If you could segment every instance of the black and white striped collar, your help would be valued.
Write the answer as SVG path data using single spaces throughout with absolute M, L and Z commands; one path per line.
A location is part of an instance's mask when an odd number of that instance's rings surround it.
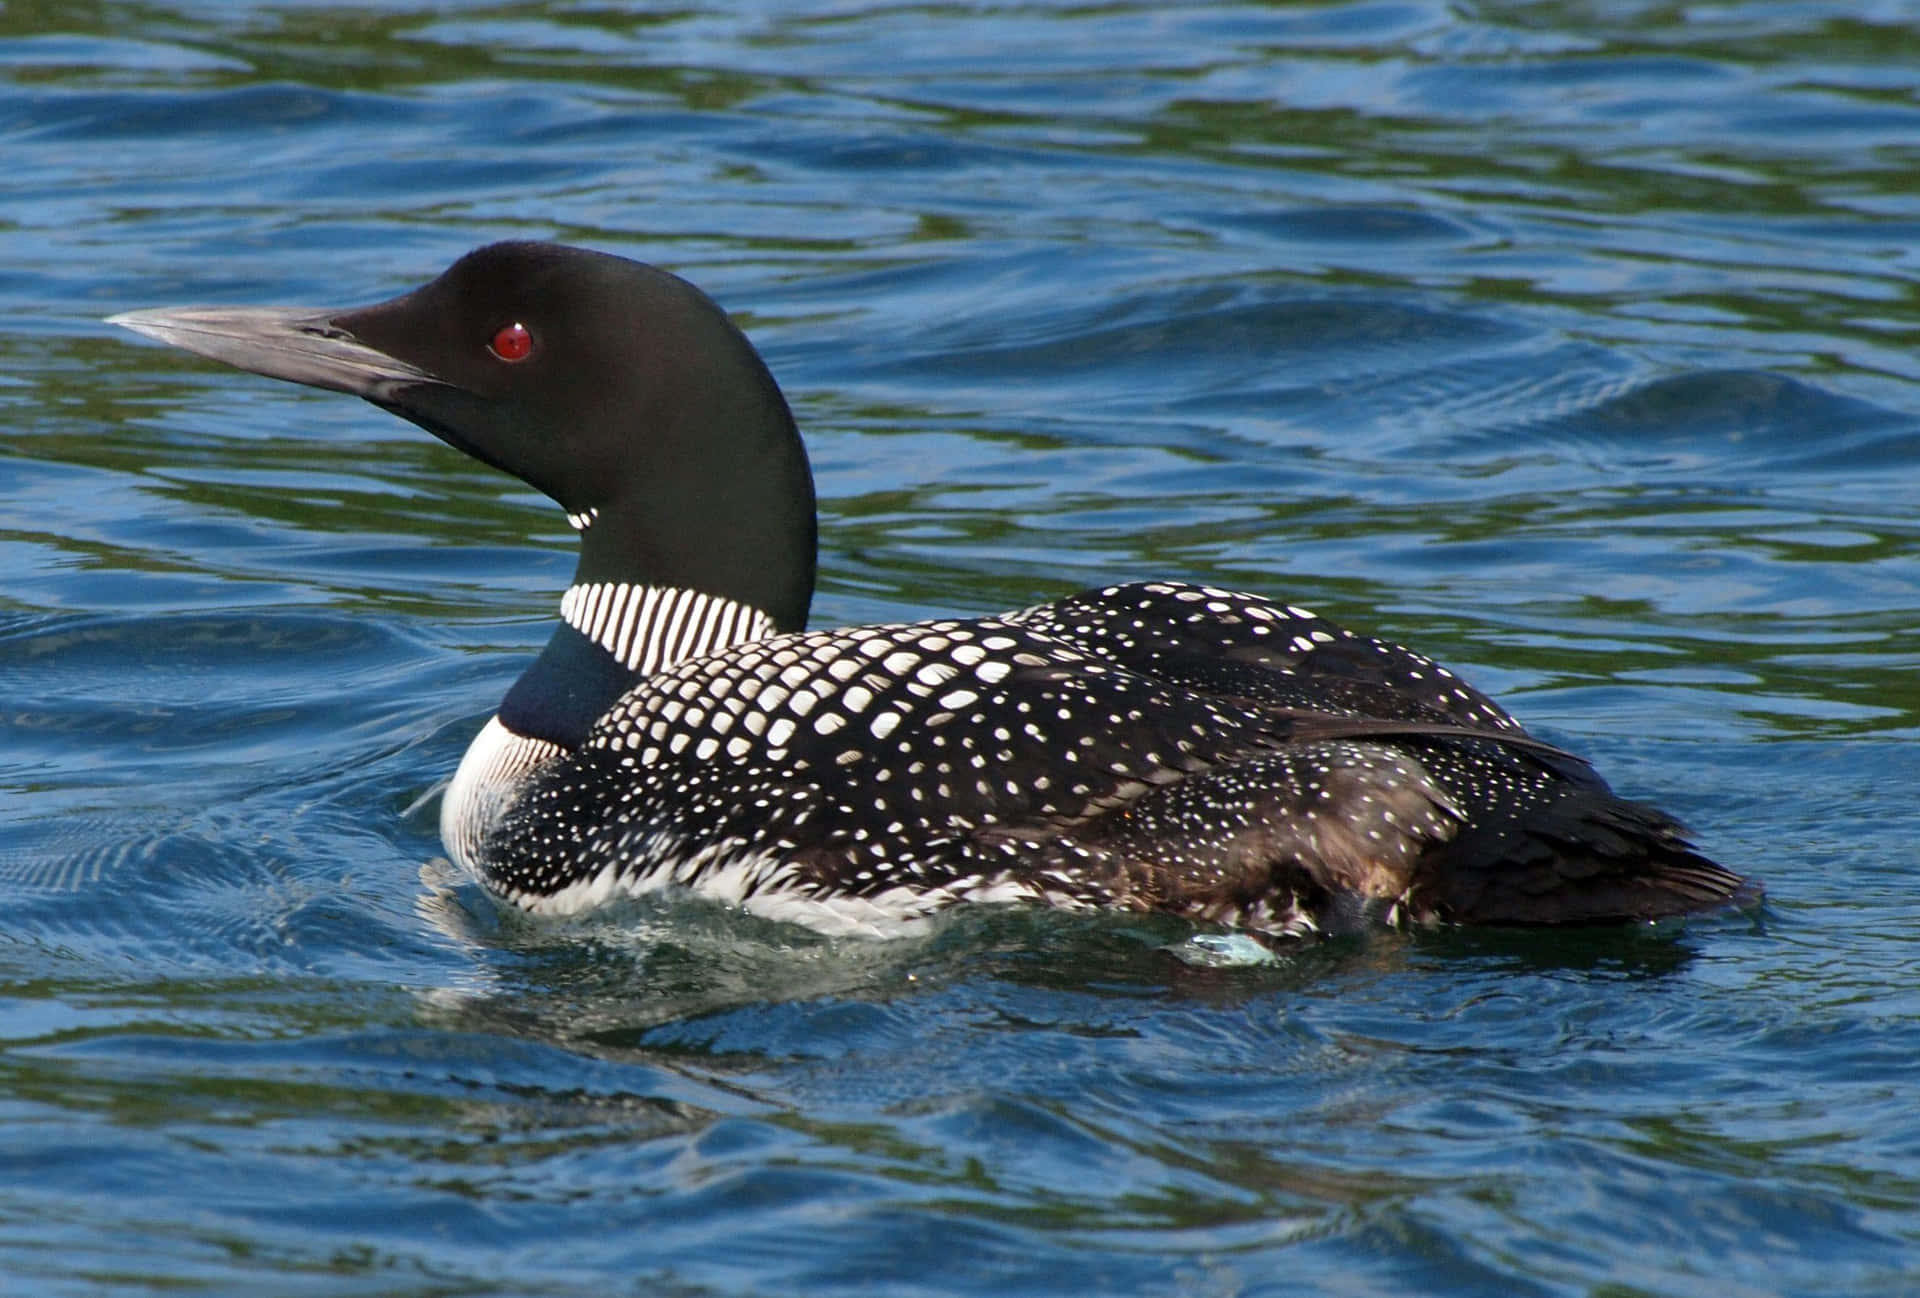
M 593 582 L 571 586 L 561 600 L 561 615 L 566 624 L 611 654 L 622 666 L 645 676 L 687 659 L 715 653 L 734 644 L 761 639 L 776 631 L 771 616 L 739 602 L 684 589 L 609 582 Z

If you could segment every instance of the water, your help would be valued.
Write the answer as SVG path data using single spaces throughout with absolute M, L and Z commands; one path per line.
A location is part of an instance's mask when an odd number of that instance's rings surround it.
M 1920 599 L 1920 166 L 1915 7 L 1888 3 L 888 7 L 850 2 L 658 10 L 579 4 L 377 3 L 327 8 L 231 3 L 0 8 L 0 1078 L 0 1285 L 9 1293 L 1021 1294 L 1896 1295 L 1920 1288 L 1915 675 Z M 968 914 L 915 942 L 835 943 L 684 902 L 544 927 L 503 916 L 435 866 L 434 789 L 547 629 L 572 551 L 556 509 L 365 405 L 221 371 L 102 327 L 110 311 L 185 301 L 340 304 L 392 295 L 488 238 L 561 237 L 671 265 L 738 312 L 788 389 L 813 448 L 824 508 L 819 624 L 1007 608 L 1117 577 L 1162 574 L 1263 590 L 1433 651 L 1770 886 L 1766 910 L 1646 932 L 1378 934 L 1243 968 L 1175 960 L 1180 925 L 1012 913 Z

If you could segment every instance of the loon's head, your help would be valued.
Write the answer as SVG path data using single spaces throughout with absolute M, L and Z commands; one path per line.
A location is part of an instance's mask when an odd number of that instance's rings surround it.
M 243 370 L 361 396 L 545 493 L 585 526 L 577 581 L 614 581 L 679 587 L 732 599 L 766 612 L 782 630 L 804 626 L 815 569 L 815 514 L 811 474 L 786 401 L 752 345 L 710 298 L 673 274 L 625 258 L 553 244 L 510 241 L 479 248 L 419 289 L 384 303 L 349 309 L 195 308 L 140 311 L 112 317 L 112 322 Z

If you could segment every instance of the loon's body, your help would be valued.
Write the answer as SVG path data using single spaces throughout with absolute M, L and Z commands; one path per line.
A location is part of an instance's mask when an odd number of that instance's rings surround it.
M 1425 657 L 1259 597 L 1165 581 L 1114 586 L 997 617 L 805 631 L 815 556 L 813 480 L 784 398 L 747 340 L 699 290 L 652 266 L 552 244 L 497 244 L 468 255 L 431 284 L 391 302 L 345 311 L 210 308 L 131 313 L 116 322 L 240 368 L 361 395 L 555 498 L 583 539 L 581 561 L 554 636 L 471 746 L 443 800 L 442 835 L 451 856 L 503 900 L 536 913 L 571 913 L 611 898 L 676 886 L 830 932 L 888 932 L 962 901 L 1159 911 L 1284 936 L 1384 922 L 1581 923 L 1651 919 L 1703 909 L 1739 896 L 1744 881 L 1695 852 L 1671 818 L 1615 795 L 1583 761 L 1531 738 L 1501 707 Z

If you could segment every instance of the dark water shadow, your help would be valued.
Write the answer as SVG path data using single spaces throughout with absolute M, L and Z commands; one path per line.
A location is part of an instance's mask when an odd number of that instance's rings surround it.
M 683 896 L 641 898 L 571 922 L 534 921 L 500 911 L 471 885 L 430 887 L 419 903 L 422 916 L 466 947 L 480 976 L 433 999 L 433 1013 L 467 1029 L 530 1036 L 599 1058 L 664 1061 L 736 1075 L 757 1073 L 780 1061 L 840 1053 L 864 1032 L 946 1014 L 948 1005 L 1000 1005 L 1003 1028 L 1097 1036 L 1129 1033 L 1135 1012 L 1236 1015 L 1302 998 L 1325 999 L 1390 978 L 1444 979 L 1552 973 L 1652 981 L 1683 974 L 1696 957 L 1685 923 L 1577 929 L 1446 929 L 1408 934 L 1390 931 L 1279 946 L 1267 962 L 1230 967 L 1193 962 L 1190 926 L 1173 919 L 979 906 L 941 917 L 923 934 L 886 941 L 832 939 Z M 1695 922 L 1753 930 L 1758 919 L 1736 915 Z

